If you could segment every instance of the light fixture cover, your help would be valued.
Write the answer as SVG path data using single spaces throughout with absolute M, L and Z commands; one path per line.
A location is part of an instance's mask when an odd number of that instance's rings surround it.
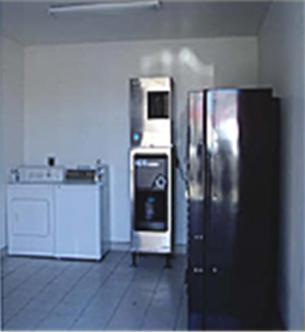
M 128 1 L 109 1 L 105 2 L 85 3 L 63 4 L 50 5 L 48 10 L 49 14 L 54 15 L 62 13 L 69 13 L 96 12 L 100 12 L 118 10 L 136 9 L 149 8 L 159 8 L 161 4 L 161 0 L 130 0 Z

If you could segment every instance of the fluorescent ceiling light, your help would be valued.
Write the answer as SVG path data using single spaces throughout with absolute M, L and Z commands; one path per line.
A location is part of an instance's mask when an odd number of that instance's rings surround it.
M 90 3 L 84 3 L 64 4 L 50 5 L 48 10 L 49 14 L 54 15 L 62 13 L 68 13 L 99 12 L 118 10 L 136 9 L 149 8 L 159 8 L 161 4 L 161 0 L 132 0 L 128 1 L 114 1 Z

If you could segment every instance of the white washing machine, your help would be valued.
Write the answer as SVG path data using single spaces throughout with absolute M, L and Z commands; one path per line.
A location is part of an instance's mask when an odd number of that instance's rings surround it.
M 101 171 L 101 178 L 97 181 L 62 180 L 61 171 L 40 167 L 27 167 L 19 168 L 17 173 L 19 182 L 9 184 L 7 188 L 7 213 L 8 235 L 8 253 L 14 255 L 45 256 L 63 258 L 86 259 L 100 260 L 109 250 L 110 232 L 109 215 L 108 168 L 104 165 Z M 80 170 L 74 171 L 70 174 L 82 174 Z M 36 183 L 43 180 L 43 183 Z
M 18 255 L 53 256 L 55 248 L 54 237 L 54 194 L 53 186 L 46 184 L 9 184 L 7 190 L 7 208 L 8 230 L 8 253 Z
M 100 260 L 109 249 L 109 226 L 109 217 L 105 218 L 104 213 L 108 208 L 105 198 L 103 199 L 105 188 L 103 184 L 65 184 L 55 186 L 55 220 L 56 224 L 55 237 L 55 257 L 64 258 L 91 259 Z

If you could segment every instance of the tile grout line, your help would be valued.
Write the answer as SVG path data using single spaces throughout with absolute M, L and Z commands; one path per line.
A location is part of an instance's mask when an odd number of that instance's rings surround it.
M 51 284 L 57 279 L 65 273 L 65 272 L 73 267 L 71 263 L 72 262 L 67 262 L 66 266 L 63 267 L 62 271 L 60 271 L 52 278 L 42 287 L 41 288 L 38 293 Z M 23 310 L 36 298 L 37 294 L 33 296 L 26 302 L 26 304 L 21 307 L 16 313 L 5 322 L 5 324 L 7 324 L 17 315 Z M 51 267 L 48 265 L 42 269 L 38 272 L 41 272 L 46 270 Z M 85 274 L 89 273 L 94 267 L 94 265 L 90 268 L 89 268 L 87 272 L 85 272 Z M 53 307 L 52 307 L 51 311 L 55 308 Z M 78 278 L 76 282 L 80 281 L 79 280 Z M 81 277 L 82 278 L 84 275 L 81 276 Z M 41 322 L 39 320 L 39 322 L 37 324 Z M 48 262 L 45 263 L 49 263 L 49 260 Z M 45 318 L 41 319 L 44 320 Z M 28 280 L 29 279 L 25 280 L 28 281 Z M 56 303 L 55 307 L 57 305 Z
M 126 253 L 124 252 L 121 257 L 115 265 L 110 269 L 109 273 L 105 278 L 96 291 L 96 293 L 87 301 L 86 305 L 90 302 L 94 301 L 97 295 L 97 293 L 104 285 L 106 283 L 117 268 L 125 258 L 126 257 Z M 69 328 L 71 330 L 75 324 L 79 321 L 82 316 L 87 308 L 87 306 L 85 306 L 81 311 L 79 314 L 79 315 L 73 322 Z
M 4 269 L 2 273 L 3 289 L 5 292 L 6 287 L 5 286 L 6 281 L 7 283 L 7 279 L 14 277 L 14 273 L 17 273 L 19 269 L 19 264 L 18 266 L 14 268 L 14 270 L 10 272 L 7 276 L 7 277 L 3 275 L 4 273 Z M 7 298 L 11 293 L 15 291 L 15 289 L 19 287 L 22 282 L 23 284 L 23 281 L 18 284 L 17 285 L 16 287 L 12 288 L 8 294 L 4 295 L 4 292 L 2 293 L 2 297 L 5 298 Z M 28 262 L 23 262 L 25 263 L 21 264 L 21 267 L 25 265 L 27 263 L 28 265 Z M 28 266 L 25 267 L 28 268 Z
M 2 276 L 3 274 L 2 280 L 3 280 L 9 276 L 14 273 L 18 270 L 27 263 L 24 261 L 14 267 L 13 270 L 6 273 L 4 272 L 5 268 L 3 266 L 5 263 L 4 262 L 7 258 L 8 260 L 7 256 L 3 258 L 2 265 L 3 269 L 1 270 L 3 271 Z
M 179 321 L 179 313 L 182 307 L 185 294 L 184 295 L 185 290 L 184 285 L 184 281 L 182 284 L 182 289 L 180 294 L 179 301 L 176 312 L 175 318 L 174 325 L 173 329 L 176 331 L 177 330 L 177 326 Z
M 149 306 L 145 312 L 146 315 L 148 312 L 148 311 L 152 305 L 153 297 L 157 292 L 157 289 L 162 280 L 163 276 L 165 276 L 166 271 L 164 268 L 161 274 L 160 278 L 158 282 L 158 284 L 155 288 L 154 293 L 149 304 Z M 183 293 L 182 291 L 182 295 L 179 296 L 179 300 L 177 302 L 175 306 L 175 316 L 172 320 L 172 327 L 175 323 L 177 314 L 179 311 L 180 307 L 181 297 L 183 300 Z M 144 315 L 142 324 L 140 328 L 142 330 L 144 322 L 145 317 L 146 318 Z M 182 280 L 182 285 L 183 287 L 184 283 Z M 181 285 L 180 281 L 179 283 L 179 287 Z
M 105 328 L 106 331 L 107 329 L 111 323 L 112 320 L 119 308 L 131 286 L 131 285 L 134 281 L 134 280 L 139 272 L 139 270 L 138 269 L 128 285 L 127 284 L 126 288 L 121 297 L 121 299 L 117 305 L 113 313 L 110 318 L 109 318 Z M 156 286 L 155 286 L 151 288 L 153 289 L 148 290 L 150 291 L 148 292 L 151 293 L 151 297 L 152 296 L 153 291 Z M 156 284 L 158 284 L 160 277 L 159 277 L 156 282 Z M 162 274 L 163 272 L 159 274 L 163 275 Z
M 12 289 L 9 293 L 5 295 L 3 293 L 3 298 L 6 299 L 8 298 L 18 290 L 22 284 L 26 283 L 29 279 L 30 280 L 33 275 L 40 272 L 41 271 L 47 268 L 46 262 L 43 262 L 42 266 L 38 267 L 39 268 L 34 268 L 34 271 L 29 274 L 25 279 L 18 283 L 17 282 L 17 286 Z M 31 262 L 31 265 L 35 263 Z M 5 283 L 4 285 L 4 291 L 5 289 Z
M 32 277 L 33 275 L 42 271 L 48 267 L 48 262 L 44 261 L 40 261 L 43 263 L 39 266 L 35 265 L 36 262 L 34 260 L 30 260 L 30 262 L 28 262 L 28 264 L 26 268 L 30 268 L 32 270 L 30 270 L 31 272 L 20 282 L 15 285 L 17 286 L 13 288 L 9 293 L 2 297 L 5 299 L 12 295 L 15 292 L 25 283 L 29 281 Z M 4 281 L 4 290 L 5 288 L 5 279 Z M 22 265 L 23 267 L 26 263 Z
M 182 279 L 179 283 L 180 291 L 180 295 L 178 303 L 176 309 L 174 324 L 173 329 L 176 330 L 177 330 L 177 326 L 179 321 L 179 314 L 183 305 L 185 294 L 186 288 L 185 290 L 186 280 L 186 266 L 184 266 L 182 277 L 181 275 Z
M 50 310 L 48 310 L 47 314 L 35 324 L 35 328 L 32 329 L 35 330 L 36 330 L 37 326 L 41 323 L 47 319 L 47 318 L 58 305 L 60 303 L 66 298 L 69 293 L 73 290 L 80 280 L 84 278 L 91 270 L 95 266 L 91 266 L 88 270 L 83 273 L 80 277 L 76 279 L 74 283 L 72 283 L 72 284 L 60 299 L 54 304 Z M 72 264 L 71 266 L 68 267 L 72 267 Z
M 176 317 L 174 323 L 174 330 L 177 331 L 177 329 L 179 321 L 179 313 L 181 312 L 184 300 L 184 298 L 186 295 L 186 267 L 185 265 L 182 271 L 183 273 L 181 277 L 182 277 L 182 281 L 181 279 L 179 285 L 181 288 L 180 292 L 181 292 L 178 305 L 177 304 L 176 313 Z
M 136 270 L 136 272 L 130 281 L 126 286 L 126 288 L 122 294 L 118 303 L 113 311 L 113 312 L 108 319 L 105 325 L 105 326 L 104 330 L 108 330 L 107 329 L 120 306 L 130 287 L 136 277 L 137 273 L 138 275 L 139 270 Z
M 79 313 L 78 317 L 72 322 L 70 328 L 69 326 L 69 330 L 71 330 L 75 324 L 79 321 L 86 309 L 88 304 L 94 300 L 94 299 L 97 295 L 97 293 L 105 284 L 114 273 L 114 272 L 125 258 L 126 257 L 126 253 L 123 253 L 121 258 L 119 260 L 109 272 L 96 291 L 94 295 L 89 298 L 86 303 L 82 309 Z
M 41 265 L 35 264 L 28 262 L 23 262 L 23 264 L 31 264 L 27 271 L 30 276 L 26 276 L 25 281 L 26 285 L 25 290 L 29 291 L 25 298 L 26 302 L 6 323 L 9 327 L 14 318 L 21 323 L 27 313 L 32 314 L 32 311 L 23 311 L 36 299 L 43 298 L 39 296 L 42 291 L 46 290 L 45 294 L 50 293 L 51 297 L 53 287 L 60 287 L 61 291 L 56 293 L 55 301 L 49 304 L 49 309 L 45 308 L 42 313 L 32 320 L 30 318 L 31 329 L 36 330 L 41 329 L 40 324 L 43 328 L 48 330 L 53 323 L 57 324 L 56 330 L 63 324 L 57 319 L 62 316 L 57 317 L 64 305 L 70 305 L 70 299 L 73 300 L 77 294 L 81 295 L 76 298 L 76 302 L 75 310 L 70 310 L 71 314 L 67 314 L 64 322 L 65 329 L 72 330 L 78 325 L 77 322 L 86 317 L 86 310 L 99 295 L 102 290 L 107 288 L 106 284 L 118 275 L 123 276 L 126 271 L 125 264 L 128 264 L 127 259 L 128 252 L 121 252 L 117 255 L 111 256 L 109 261 L 103 270 L 101 264 L 84 265 L 80 264 L 68 264 L 56 266 L 57 271 L 52 272 L 53 264 Z M 177 330 L 185 325 L 185 288 L 180 268 L 174 269 L 173 273 L 167 274 L 166 270 L 157 265 L 147 271 L 139 268 L 134 271 L 128 269 L 128 280 L 125 280 L 111 305 L 111 309 L 102 320 L 99 328 L 105 330 L 118 325 L 116 320 L 125 309 L 125 304 L 131 305 L 129 298 L 133 294 L 138 294 L 137 289 L 137 280 L 141 281 L 142 272 L 145 278 L 146 272 L 153 275 L 147 279 L 151 282 L 145 286 L 145 294 L 146 298 L 144 304 L 139 312 L 134 312 L 137 318 L 135 321 L 136 325 L 130 321 L 136 329 L 143 330 L 149 321 L 148 319 L 158 319 L 158 311 L 155 313 L 153 309 L 155 301 L 159 298 L 158 292 L 162 293 L 163 283 L 174 285 L 173 290 L 176 294 L 172 312 L 168 318 L 167 316 L 165 326 L 173 330 Z M 32 282 L 33 275 L 31 268 L 37 269 L 35 278 Z M 119 326 L 124 330 L 124 320 Z M 87 290 L 87 283 L 91 284 L 91 279 L 93 283 Z M 64 281 L 73 279 L 71 284 Z M 97 314 L 100 312 L 97 304 Z M 85 293 L 81 290 L 85 287 Z M 43 281 L 45 276 L 47 282 Z
M 7 324 L 17 315 L 24 309 L 34 300 L 37 295 L 34 295 L 27 301 L 25 305 L 24 305 L 11 317 L 6 321 L 5 320 L 5 324 Z M 67 265 L 63 270 L 60 274 L 60 272 L 57 274 L 42 287 L 41 288 L 38 292 L 39 293 L 45 288 L 49 285 L 55 280 L 63 274 L 71 265 Z M 41 271 L 47 270 L 48 266 L 47 266 Z
M 164 267 L 157 281 L 153 289 L 152 288 L 152 293 L 149 301 L 146 307 L 141 321 L 139 326 L 139 330 L 142 330 L 143 326 L 149 310 L 151 308 L 153 300 L 154 297 L 157 292 L 158 287 L 162 278 L 165 273 Z

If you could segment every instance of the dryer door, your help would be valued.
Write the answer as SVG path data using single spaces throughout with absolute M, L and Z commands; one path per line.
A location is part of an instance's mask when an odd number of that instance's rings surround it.
M 33 255 L 52 256 L 54 253 L 54 233 L 53 229 L 54 221 L 54 208 L 53 191 L 52 186 L 46 185 L 33 185 L 9 185 L 7 198 L 8 216 L 8 250 L 9 254 L 28 255 Z

